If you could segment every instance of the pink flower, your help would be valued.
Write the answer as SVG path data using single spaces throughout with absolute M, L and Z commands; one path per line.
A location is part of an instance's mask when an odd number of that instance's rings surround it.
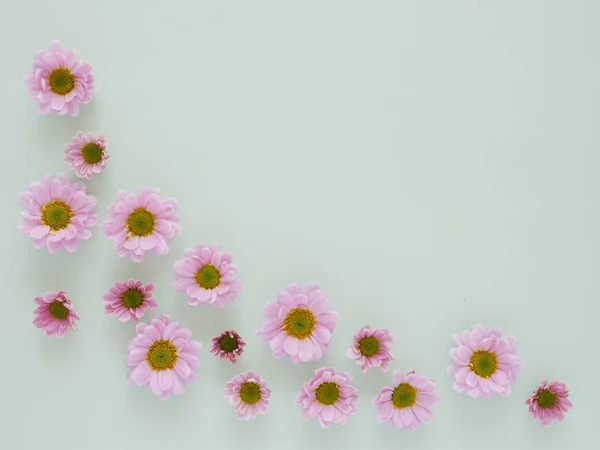
M 19 225 L 19 229 L 22 233 L 31 237 L 34 247 L 39 249 L 45 246 L 53 253 L 63 248 L 70 252 L 76 251 L 77 245 L 77 240 L 85 240 L 91 236 L 90 230 L 97 222 L 96 214 L 90 214 L 96 204 L 96 198 L 85 194 L 85 185 L 81 183 L 69 183 L 65 175 L 61 174 L 56 177 L 48 175 L 40 182 L 31 183 L 28 191 L 19 194 L 19 202 L 24 209 L 21 213 L 23 218 Z
M 44 328 L 45 335 L 61 338 L 66 334 L 69 328 L 76 332 L 75 320 L 81 319 L 75 311 L 71 303 L 63 290 L 58 292 L 48 292 L 41 296 L 35 298 L 35 302 L 39 305 L 33 313 L 37 316 L 32 323 L 38 328 Z
M 191 332 L 177 323 L 171 321 L 168 315 L 163 315 L 156 319 L 152 320 L 150 324 L 140 323 L 136 326 L 136 336 L 128 345 L 128 354 L 125 362 L 130 369 L 127 378 L 130 383 L 148 387 L 150 391 L 161 399 L 167 399 L 171 394 L 180 395 L 185 391 L 185 383 L 197 380 L 196 367 L 200 364 L 198 355 L 202 348 L 200 343 L 191 339 Z
M 544 426 L 548 425 L 555 420 L 562 421 L 566 412 L 573 407 L 572 402 L 568 399 L 569 393 L 567 386 L 563 383 L 556 381 L 549 384 L 547 381 L 542 381 L 535 391 L 531 398 L 527 399 L 526 403 L 529 407 L 529 411 L 535 420 L 539 420 Z
M 504 396 L 510 395 L 512 386 L 516 379 L 515 373 L 522 368 L 522 360 L 516 355 L 515 350 L 517 341 L 514 336 L 503 337 L 498 329 L 493 328 L 489 330 L 480 325 L 475 325 L 472 331 L 465 331 L 460 334 L 454 334 L 453 338 L 457 346 L 450 350 L 450 355 L 453 363 L 448 367 L 448 373 L 453 374 L 455 378 L 454 387 L 457 392 L 465 392 L 473 398 L 488 398 L 496 394 Z
M 219 335 L 219 336 L 212 338 L 212 346 L 210 350 L 210 353 L 223 359 L 229 359 L 232 363 L 236 363 L 236 357 L 242 356 L 243 348 L 246 344 L 238 333 L 232 330 L 226 330 Z
M 157 308 L 157 304 L 151 295 L 155 285 L 151 283 L 144 285 L 141 280 L 130 279 L 122 282 L 116 282 L 103 297 L 106 313 L 115 315 L 122 323 L 131 320 L 138 321 L 148 309 L 153 309 Z
M 73 139 L 71 143 L 67 144 L 64 152 L 65 156 L 64 160 L 75 173 L 77 177 L 91 179 L 94 173 L 100 173 L 105 167 L 105 163 L 110 157 L 106 152 L 105 136 L 95 136 L 91 133 L 84 134 L 81 130 Z
M 285 291 L 280 293 L 276 302 L 268 302 L 263 309 L 263 315 L 268 319 L 260 326 L 259 333 L 263 341 L 269 343 L 274 358 L 281 358 L 287 355 L 295 363 L 310 361 L 316 361 L 322 358 L 330 343 L 333 330 L 337 324 L 338 312 L 329 310 L 329 301 L 326 293 L 321 290 L 317 283 L 310 283 L 304 291 L 299 285 L 294 283 L 287 286 Z
M 271 392 L 266 383 L 259 375 L 249 370 L 248 372 L 239 374 L 226 383 L 224 394 L 229 401 L 240 420 L 249 420 L 257 416 L 266 414 L 268 405 L 270 400 Z
M 352 377 L 348 372 L 337 374 L 334 368 L 320 368 L 315 371 L 312 379 L 304 383 L 296 398 L 296 404 L 303 409 L 303 419 L 308 420 L 317 416 L 320 425 L 324 428 L 328 428 L 334 423 L 346 424 L 349 415 L 355 414 L 356 410 L 355 404 L 358 398 L 355 388 L 351 385 Z
M 390 352 L 394 336 L 388 329 L 371 329 L 368 324 L 359 330 L 354 336 L 354 344 L 347 351 L 347 356 L 356 361 L 360 367 L 362 372 L 366 372 L 369 367 L 380 367 L 383 371 L 387 371 L 388 365 L 394 358 Z
M 378 411 L 377 418 L 380 423 L 386 423 L 393 428 L 404 428 L 412 430 L 416 430 L 424 423 L 431 421 L 433 417 L 432 407 L 439 399 L 435 392 L 435 383 L 427 377 L 420 375 L 416 375 L 414 371 L 409 372 L 405 375 L 398 371 L 394 371 L 393 380 L 394 386 L 387 386 L 381 389 L 379 395 L 374 398 L 373 403 Z
M 140 262 L 144 259 L 147 251 L 152 251 L 156 254 L 163 255 L 168 252 L 167 241 L 180 233 L 181 227 L 179 223 L 180 219 L 176 212 L 179 203 L 173 198 L 161 199 L 158 189 L 144 188 L 136 194 L 130 194 L 125 191 L 118 191 L 116 203 L 110 204 L 108 208 L 111 219 L 102 222 L 102 230 L 108 238 L 115 240 L 115 249 L 118 255 L 122 257 L 128 255 L 133 261 Z
M 242 287 L 241 283 L 235 280 L 237 268 L 232 262 L 230 253 L 220 251 L 218 244 L 214 243 L 207 245 L 200 243 L 191 248 L 186 250 L 186 258 L 175 262 L 173 268 L 176 281 L 174 285 L 177 290 L 187 293 L 190 297 L 189 304 L 194 305 L 205 302 L 218 308 L 223 307 L 226 303 L 234 301 Z
M 94 85 L 91 65 L 77 60 L 75 50 L 65 50 L 59 40 L 53 40 L 48 50 L 41 50 L 36 53 L 32 67 L 32 72 L 26 75 L 25 82 L 30 90 L 30 97 L 38 101 L 37 110 L 39 114 L 47 114 L 53 110 L 60 115 L 68 114 L 75 117 L 79 111 L 79 104 L 86 104 L 90 102 L 93 94 L 97 90 Z

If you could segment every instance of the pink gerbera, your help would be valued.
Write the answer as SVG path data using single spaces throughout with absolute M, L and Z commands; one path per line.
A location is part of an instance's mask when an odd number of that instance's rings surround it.
M 176 281 L 174 285 L 177 290 L 187 293 L 190 297 L 189 304 L 194 305 L 204 302 L 219 308 L 223 307 L 226 303 L 234 301 L 242 287 L 241 283 L 235 279 L 237 268 L 232 262 L 232 258 L 229 253 L 220 251 L 218 244 L 214 243 L 207 245 L 200 243 L 191 248 L 186 250 L 186 256 L 183 260 L 175 261 L 173 268 Z
M 89 64 L 77 60 L 75 50 L 65 50 L 59 40 L 53 40 L 48 50 L 41 50 L 36 53 L 32 67 L 32 71 L 26 77 L 25 81 L 30 90 L 30 96 L 38 102 L 37 110 L 39 114 L 47 114 L 53 110 L 60 115 L 68 114 L 75 117 L 79 111 L 79 104 L 89 103 L 96 89 L 93 82 L 92 69 Z
M 143 188 L 136 194 L 131 194 L 125 191 L 118 191 L 117 196 L 117 202 L 109 205 L 108 209 L 111 218 L 102 223 L 102 228 L 107 238 L 115 240 L 115 249 L 118 255 L 122 257 L 128 255 L 133 261 L 140 262 L 144 259 L 147 251 L 152 251 L 156 254 L 161 255 L 168 253 L 167 241 L 176 235 L 180 233 L 181 227 L 179 223 L 180 219 L 176 212 L 179 203 L 173 198 L 161 198 L 157 189 Z
M 393 377 L 394 386 L 387 386 L 381 389 L 379 395 L 374 398 L 373 403 L 378 410 L 377 418 L 380 423 L 386 423 L 392 427 L 416 430 L 424 423 L 431 421 L 433 417 L 432 405 L 439 400 L 435 392 L 435 383 L 425 376 L 417 375 L 412 371 L 405 374 L 395 371 Z
M 153 309 L 157 308 L 157 304 L 151 295 L 155 284 L 149 283 L 145 286 L 141 280 L 130 279 L 122 282 L 116 282 L 103 297 L 106 313 L 115 315 L 122 323 L 130 320 L 138 321 L 143 316 L 147 309 Z
M 252 371 L 239 374 L 226 383 L 224 394 L 229 401 L 240 420 L 249 420 L 257 416 L 266 414 L 268 405 L 270 400 L 271 392 L 266 383 L 259 375 Z
M 39 305 L 33 313 L 37 316 L 32 323 L 38 328 L 44 328 L 45 336 L 63 337 L 69 329 L 76 331 L 75 320 L 81 319 L 75 311 L 64 290 L 57 292 L 48 292 L 42 296 L 35 298 L 35 302 Z
M 365 325 L 354 336 L 354 344 L 347 351 L 347 356 L 356 361 L 360 367 L 362 372 L 366 372 L 369 367 L 378 367 L 387 372 L 388 365 L 394 358 L 390 351 L 394 336 L 388 329 L 371 329 L 369 325 Z
M 85 194 L 85 185 L 81 183 L 70 183 L 64 174 L 55 177 L 48 175 L 40 182 L 30 184 L 28 191 L 19 194 L 19 202 L 24 209 L 21 213 L 24 218 L 19 224 L 19 228 L 22 233 L 31 237 L 34 247 L 39 249 L 45 246 L 53 253 L 63 248 L 70 252 L 76 251 L 77 245 L 77 240 L 85 240 L 91 236 L 90 230 L 97 222 L 97 216 L 91 212 L 96 204 L 96 198 Z
M 312 379 L 304 383 L 296 398 L 296 404 L 303 409 L 303 416 L 304 420 L 308 420 L 317 416 L 320 425 L 325 428 L 330 427 L 333 423 L 346 424 L 349 415 L 355 414 L 356 410 L 355 404 L 358 398 L 355 388 L 351 385 L 352 377 L 350 373 L 346 372 L 337 374 L 334 368 L 320 368 L 315 371 Z
M 326 293 L 322 291 L 317 283 L 310 283 L 304 291 L 299 285 L 294 283 L 287 286 L 285 291 L 280 293 L 276 302 L 268 302 L 263 309 L 263 315 L 268 319 L 260 326 L 259 333 L 263 341 L 269 343 L 274 358 L 281 358 L 287 355 L 295 363 L 318 360 L 322 358 L 331 340 L 332 333 L 337 323 L 338 312 L 329 310 L 329 301 Z
M 460 334 L 453 334 L 453 340 L 458 345 L 450 350 L 452 362 L 447 371 L 455 376 L 454 388 L 458 392 L 465 392 L 470 396 L 476 398 L 488 398 L 496 394 L 504 396 L 510 395 L 512 386 L 516 380 L 515 373 L 522 368 L 522 360 L 515 353 L 517 340 L 514 336 L 502 336 L 499 330 L 494 328 L 488 330 L 480 325 L 475 325 L 472 331 L 465 331 Z
M 238 333 L 232 330 L 226 330 L 218 336 L 212 338 L 212 346 L 210 350 L 210 353 L 223 359 L 229 359 L 232 363 L 236 363 L 236 357 L 242 356 L 243 348 L 246 344 Z
M 136 326 L 136 336 L 128 345 L 128 352 L 126 363 L 130 369 L 127 377 L 130 382 L 148 387 L 150 391 L 161 399 L 167 399 L 171 394 L 180 395 L 185 391 L 185 383 L 197 380 L 196 368 L 199 364 L 198 355 L 202 347 L 200 343 L 191 339 L 191 332 L 177 323 L 171 321 L 168 315 L 163 315 L 156 319 L 152 320 L 150 324 L 140 323 Z
M 65 156 L 64 160 L 75 173 L 77 177 L 91 179 L 94 173 L 100 173 L 105 167 L 105 163 L 110 157 L 106 152 L 105 136 L 95 136 L 91 133 L 84 134 L 81 130 L 73 139 L 71 143 L 67 144 L 64 152 Z
M 573 407 L 572 403 L 569 399 L 569 392 L 565 384 L 557 381 L 550 383 L 546 381 L 542 381 L 533 394 L 526 402 L 529 407 L 529 411 L 535 420 L 539 420 L 544 426 L 548 425 L 555 420 L 562 421 L 565 413 Z

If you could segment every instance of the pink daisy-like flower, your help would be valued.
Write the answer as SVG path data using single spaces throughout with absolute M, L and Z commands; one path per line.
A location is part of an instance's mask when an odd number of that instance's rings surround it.
M 32 323 L 38 328 L 44 328 L 45 335 L 61 338 L 67 333 L 69 329 L 76 331 L 76 327 L 75 320 L 81 319 L 75 311 L 65 292 L 60 290 L 59 292 L 48 292 L 41 296 L 35 298 L 35 302 L 39 305 L 33 313 L 37 316 Z
M 320 425 L 324 428 L 328 428 L 334 423 L 346 424 L 349 415 L 355 414 L 356 410 L 355 404 L 358 398 L 355 388 L 351 385 L 352 377 L 350 373 L 346 372 L 337 374 L 334 368 L 327 368 L 323 367 L 316 370 L 312 379 L 304 383 L 296 398 L 296 404 L 303 409 L 303 419 L 307 420 L 317 417 Z
M 565 413 L 573 407 L 572 403 L 569 399 L 569 392 L 565 384 L 557 381 L 550 383 L 546 381 L 542 381 L 533 394 L 526 402 L 529 407 L 529 411 L 535 420 L 539 420 L 545 427 L 555 420 L 563 421 Z
M 210 353 L 223 359 L 229 359 L 232 363 L 236 363 L 236 357 L 242 356 L 243 348 L 246 344 L 238 333 L 232 330 L 226 330 L 219 335 L 219 336 L 212 338 L 212 346 L 210 350 Z
M 287 355 L 295 363 L 310 361 L 316 361 L 322 358 L 331 340 L 332 333 L 337 323 L 338 312 L 329 310 L 329 300 L 325 292 L 320 289 L 318 283 L 310 283 L 304 291 L 298 284 L 288 284 L 285 291 L 280 293 L 276 302 L 268 302 L 263 309 L 263 315 L 268 319 L 260 326 L 259 333 L 263 341 L 269 343 L 274 358 L 281 358 Z
M 389 364 L 394 358 L 390 351 L 394 336 L 388 329 L 371 329 L 369 325 L 365 325 L 354 336 L 354 344 L 347 351 L 347 356 L 352 359 L 360 366 L 362 372 L 366 372 L 369 367 L 378 367 L 387 372 Z
M 95 136 L 91 133 L 84 134 L 83 132 L 78 132 L 76 137 L 73 138 L 71 143 L 67 144 L 64 152 L 65 156 L 64 160 L 75 173 L 77 177 L 91 179 L 94 173 L 100 173 L 105 167 L 105 163 L 110 157 L 106 152 L 105 136 Z
M 448 367 L 448 373 L 455 376 L 454 388 L 458 392 L 465 392 L 473 398 L 488 398 L 496 394 L 504 396 L 510 395 L 512 386 L 516 380 L 515 373 L 522 368 L 522 360 L 515 353 L 517 339 L 513 336 L 502 336 L 499 330 L 494 328 L 488 330 L 480 325 L 475 325 L 472 331 L 465 331 L 460 334 L 454 334 L 453 339 L 457 346 L 450 350 L 450 355 L 453 363 Z
M 153 283 L 149 283 L 145 286 L 141 280 L 130 279 L 122 282 L 116 282 L 103 297 L 106 313 L 115 315 L 122 323 L 131 320 L 138 321 L 148 309 L 153 309 L 157 308 L 157 304 L 152 296 L 152 292 L 155 287 Z
M 229 253 L 220 251 L 218 244 L 214 243 L 207 245 L 200 243 L 191 248 L 186 250 L 186 258 L 175 262 L 173 268 L 176 281 L 174 285 L 177 290 L 187 293 L 190 297 L 189 304 L 194 305 L 205 302 L 218 308 L 223 307 L 226 303 L 234 301 L 242 287 L 241 283 L 235 279 L 237 268 L 232 262 L 232 258 Z
M 200 363 L 197 356 L 203 347 L 200 343 L 191 339 L 191 332 L 177 323 L 171 321 L 168 315 L 163 315 L 158 318 L 152 320 L 150 324 L 140 323 L 136 326 L 136 337 L 128 343 L 128 354 L 125 362 L 130 369 L 127 378 L 131 383 L 148 387 L 150 391 L 161 399 L 167 399 L 171 394 L 180 395 L 185 391 L 185 383 L 197 380 L 196 368 Z
M 268 405 L 270 400 L 271 392 L 266 383 L 259 375 L 252 371 L 239 374 L 226 383 L 224 394 L 229 401 L 240 420 L 249 420 L 257 416 L 266 414 Z
M 92 67 L 88 64 L 77 60 L 75 50 L 65 50 L 59 40 L 53 40 L 48 50 L 41 50 L 36 53 L 32 67 L 32 71 L 25 77 L 25 82 L 29 88 L 29 95 L 38 102 L 37 110 L 39 114 L 47 114 L 53 111 L 60 115 L 68 114 L 75 117 L 79 111 L 79 104 L 86 104 L 90 102 L 93 94 L 97 90 L 93 84 Z
M 440 399 L 435 392 L 435 383 L 427 377 L 420 375 L 416 375 L 413 370 L 405 374 L 395 370 L 393 377 L 394 386 L 387 386 L 381 389 L 380 393 L 374 398 L 373 403 L 378 411 L 377 418 L 380 423 L 386 423 L 393 428 L 404 428 L 412 430 L 416 430 L 424 423 L 431 421 L 433 417 L 432 405 Z
M 115 240 L 115 249 L 117 254 L 122 257 L 128 255 L 133 261 L 140 262 L 144 259 L 147 251 L 152 251 L 156 254 L 161 255 L 168 253 L 168 241 L 181 231 L 180 218 L 176 212 L 179 203 L 173 198 L 161 198 L 157 189 L 143 188 L 136 194 L 131 194 L 125 191 L 118 191 L 117 196 L 117 202 L 109 205 L 108 209 L 111 218 L 102 223 L 102 230 L 109 239 Z
M 90 229 L 97 223 L 97 216 L 91 212 L 96 204 L 96 199 L 92 196 L 84 194 L 86 189 L 83 183 L 69 183 L 64 173 L 55 177 L 48 175 L 40 182 L 31 183 L 28 190 L 18 195 L 19 202 L 24 209 L 21 213 L 23 219 L 19 225 L 19 229 L 22 233 L 31 237 L 34 247 L 39 249 L 45 246 L 53 253 L 63 248 L 70 252 L 76 251 L 77 245 L 77 240 L 85 240 L 91 236 Z

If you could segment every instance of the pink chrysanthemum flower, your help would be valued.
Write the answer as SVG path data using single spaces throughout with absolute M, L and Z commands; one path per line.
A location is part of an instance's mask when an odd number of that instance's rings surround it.
M 53 111 L 60 115 L 68 114 L 75 117 L 79 111 L 79 104 L 86 104 L 90 102 L 93 94 L 97 90 L 93 84 L 92 67 L 88 64 L 77 60 L 75 50 L 65 50 L 59 40 L 53 40 L 48 50 L 41 50 L 36 53 L 32 67 L 32 71 L 26 76 L 25 81 L 30 91 L 30 97 L 38 101 L 37 110 L 39 114 L 47 114 Z
M 102 223 L 102 230 L 109 239 L 115 240 L 115 249 L 117 254 L 122 257 L 128 255 L 133 261 L 140 262 L 144 259 L 147 251 L 152 251 L 156 254 L 161 255 L 168 253 L 168 241 L 181 231 L 180 218 L 176 212 L 179 203 L 173 198 L 161 198 L 157 189 L 143 188 L 136 194 L 131 194 L 125 191 L 118 191 L 117 196 L 117 202 L 109 205 L 108 209 L 111 218 Z
M 44 328 L 45 335 L 61 338 L 67 333 L 69 329 L 76 331 L 75 320 L 81 319 L 75 311 L 71 303 L 63 290 L 58 292 L 48 292 L 43 295 L 35 298 L 35 302 L 39 305 L 33 313 L 37 316 L 32 323 L 38 328 Z
M 210 350 L 210 353 L 223 359 L 229 359 L 232 363 L 236 363 L 236 357 L 242 356 L 243 348 L 246 344 L 238 333 L 232 330 L 226 330 L 219 335 L 219 336 L 212 338 L 212 346 Z
M 106 144 L 104 136 L 95 136 L 91 133 L 84 134 L 83 132 L 78 132 L 76 137 L 73 138 L 71 143 L 67 144 L 64 152 L 65 156 L 64 160 L 75 173 L 77 177 L 91 179 L 94 173 L 100 173 L 105 167 L 105 163 L 110 157 L 106 152 Z
M 435 392 L 435 383 L 427 377 L 420 375 L 416 375 L 414 371 L 410 371 L 405 375 L 395 370 L 393 377 L 394 386 L 387 386 L 381 389 L 379 395 L 374 398 L 373 403 L 378 411 L 377 418 L 380 423 L 386 423 L 393 428 L 404 428 L 412 430 L 416 430 L 424 423 L 431 421 L 433 417 L 432 407 L 439 399 Z
M 569 392 L 565 384 L 557 381 L 550 383 L 546 381 L 542 381 L 533 394 L 526 402 L 529 407 L 529 411 L 535 420 L 539 420 L 545 427 L 555 420 L 562 421 L 565 413 L 573 407 L 572 403 L 569 399 Z
M 320 289 L 318 283 L 310 283 L 304 291 L 299 285 L 294 283 L 287 286 L 285 291 L 280 293 L 277 301 L 267 303 L 263 309 L 263 315 L 268 319 L 260 326 L 259 333 L 263 341 L 269 343 L 274 358 L 281 358 L 287 355 L 295 363 L 310 361 L 316 361 L 322 358 L 331 340 L 332 333 L 337 323 L 338 312 L 329 310 L 329 300 L 325 292 Z
M 116 282 L 103 297 L 106 313 L 115 315 L 122 323 L 131 320 L 138 321 L 148 309 L 153 309 L 157 308 L 157 304 L 151 295 L 155 284 L 149 283 L 145 286 L 141 280 L 130 279 L 122 282 Z
M 346 372 L 337 374 L 334 368 L 320 368 L 315 371 L 312 379 L 304 383 L 296 398 L 296 404 L 303 409 L 303 419 L 308 420 L 317 416 L 320 425 L 324 428 L 330 427 L 333 423 L 346 424 L 349 415 L 355 414 L 356 410 L 355 404 L 358 398 L 356 390 L 351 384 L 352 378 L 351 374 Z
M 229 253 L 220 251 L 218 244 L 214 243 L 207 245 L 200 243 L 191 248 L 187 249 L 185 259 L 174 262 L 173 268 L 176 281 L 174 285 L 177 290 L 187 293 L 190 297 L 189 304 L 194 305 L 205 302 L 218 308 L 223 307 L 226 303 L 234 301 L 242 287 L 241 283 L 235 279 L 237 268 L 232 262 L 232 258 Z
M 240 374 L 232 378 L 226 385 L 224 392 L 225 397 L 228 398 L 230 405 L 232 405 L 240 420 L 249 420 L 257 416 L 266 414 L 268 405 L 270 400 L 271 392 L 266 383 L 259 375 L 249 370 L 248 372 Z
M 347 351 L 347 356 L 352 359 L 360 366 L 362 372 L 366 372 L 369 367 L 378 367 L 387 372 L 389 364 L 394 358 L 390 351 L 394 336 L 388 329 L 371 329 L 368 324 L 359 330 L 354 336 L 354 344 Z
M 202 348 L 200 343 L 191 339 L 191 332 L 177 323 L 171 321 L 168 315 L 164 315 L 152 320 L 150 324 L 140 323 L 136 326 L 136 337 L 128 343 L 128 352 L 126 363 L 130 369 L 127 377 L 130 382 L 142 386 L 147 386 L 151 392 L 161 399 L 167 399 L 171 394 L 180 395 L 185 391 L 185 384 L 197 380 L 196 367 L 200 364 L 198 355 Z
M 24 218 L 19 224 L 19 228 L 22 233 L 31 237 L 34 247 L 39 249 L 45 246 L 53 253 L 63 248 L 70 252 L 76 251 L 77 245 L 77 240 L 85 240 L 91 236 L 90 229 L 97 223 L 97 216 L 91 212 L 96 204 L 96 199 L 92 196 L 85 194 L 85 185 L 81 183 L 69 183 L 65 175 L 61 174 L 56 177 L 47 175 L 41 182 L 30 183 L 28 191 L 19 194 L 19 202 L 24 209 L 21 213 Z
M 454 387 L 457 392 L 465 392 L 473 398 L 488 398 L 496 394 L 504 396 L 510 395 L 512 386 L 516 380 L 515 373 L 522 368 L 522 360 L 515 353 L 517 340 L 514 336 L 502 336 L 499 330 L 494 328 L 488 330 L 480 325 L 475 325 L 472 331 L 465 331 L 460 334 L 454 334 L 453 339 L 457 345 L 449 351 L 453 362 L 448 368 L 448 373 L 453 374 L 455 378 Z

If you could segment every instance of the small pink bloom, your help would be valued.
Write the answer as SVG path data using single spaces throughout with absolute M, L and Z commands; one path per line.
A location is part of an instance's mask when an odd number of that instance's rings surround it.
M 136 321 L 143 317 L 146 310 L 157 308 L 157 304 L 151 295 L 155 285 L 151 283 L 144 285 L 141 280 L 130 279 L 122 282 L 116 282 L 103 297 L 106 313 L 115 315 L 122 323 L 131 320 Z
M 125 191 L 118 191 L 117 196 L 117 202 L 109 205 L 108 209 L 111 218 L 102 223 L 102 230 L 107 237 L 115 241 L 115 249 L 118 255 L 122 257 L 128 255 L 133 261 L 141 262 L 148 251 L 152 251 L 156 254 L 163 255 L 168 252 L 168 241 L 181 231 L 180 218 L 176 212 L 178 208 L 178 202 L 172 198 L 161 198 L 157 189 L 143 188 L 136 194 L 131 194 Z
M 338 312 L 329 310 L 329 300 L 325 292 L 320 289 L 318 283 L 310 283 L 304 291 L 298 284 L 293 283 L 287 286 L 285 291 L 280 293 L 276 302 L 268 302 L 263 309 L 263 315 L 268 319 L 260 326 L 259 333 L 262 340 L 270 346 L 274 358 L 281 358 L 287 356 L 295 363 L 310 361 L 316 361 L 322 358 L 331 340 L 332 333 L 337 323 Z
M 545 427 L 555 420 L 563 421 L 565 413 L 573 407 L 572 403 L 569 399 L 569 392 L 565 384 L 557 381 L 550 383 L 546 381 L 542 381 L 533 394 L 526 402 L 529 407 L 529 411 L 535 420 L 539 420 Z
M 271 392 L 266 383 L 259 375 L 249 370 L 248 372 L 239 374 L 226 383 L 224 394 L 229 401 L 240 420 L 249 420 L 257 416 L 266 414 L 271 395 Z
M 379 367 L 382 371 L 387 371 L 389 364 L 394 358 L 390 351 L 391 349 L 394 336 L 388 329 L 371 329 L 369 325 L 365 325 L 355 334 L 353 346 L 349 347 L 347 351 L 347 356 L 356 361 L 360 367 L 362 372 L 366 372 L 369 367 Z
M 350 373 L 346 372 L 337 374 L 335 369 L 323 367 L 316 370 L 312 379 L 304 383 L 296 398 L 296 404 L 303 409 L 303 419 L 308 420 L 317 416 L 320 425 L 324 428 L 330 427 L 333 423 L 346 424 L 349 415 L 355 414 L 356 410 L 355 404 L 358 398 L 355 388 L 351 385 L 352 377 Z
M 91 235 L 90 229 L 97 223 L 97 216 L 91 213 L 96 204 L 96 199 L 92 196 L 85 194 L 85 185 L 81 183 L 70 183 L 63 173 L 55 177 L 48 175 L 40 182 L 31 183 L 28 190 L 18 195 L 19 202 L 23 208 L 21 212 L 23 219 L 19 225 L 19 229 L 22 233 L 31 237 L 34 247 L 38 249 L 46 246 L 51 253 L 58 252 L 62 247 L 71 253 L 77 249 L 77 240 L 87 240 Z
M 219 336 L 212 338 L 212 346 L 210 350 L 210 353 L 223 359 L 229 359 L 232 363 L 236 363 L 236 357 L 242 356 L 243 348 L 246 344 L 238 333 L 232 330 L 226 330 L 219 335 Z
M 75 320 L 81 319 L 75 311 L 71 303 L 63 290 L 58 292 L 48 292 L 41 296 L 35 298 L 35 302 L 39 305 L 33 313 L 37 316 L 32 323 L 38 328 L 44 328 L 45 335 L 61 338 L 67 333 L 69 329 L 76 331 Z
M 235 279 L 237 268 L 232 262 L 232 258 L 229 253 L 220 251 L 218 244 L 214 243 L 207 245 L 200 243 L 191 248 L 187 249 L 185 258 L 175 262 L 173 268 L 176 281 L 174 285 L 177 290 L 187 293 L 190 297 L 189 304 L 196 305 L 205 302 L 218 308 L 223 307 L 226 303 L 234 301 L 242 287 L 241 283 Z
M 95 136 L 91 133 L 84 134 L 81 130 L 73 139 L 71 143 L 67 144 L 64 152 L 65 156 L 64 160 L 75 173 L 77 177 L 91 179 L 94 173 L 100 173 L 105 167 L 105 163 L 110 157 L 106 152 L 105 136 Z
M 496 394 L 503 396 L 510 396 L 512 386 L 516 380 L 515 373 L 522 368 L 522 360 L 517 356 L 515 351 L 517 342 L 514 336 L 502 336 L 499 330 L 494 328 L 488 330 L 480 325 L 475 325 L 472 331 L 465 331 L 460 334 L 454 334 L 453 338 L 457 346 L 450 350 L 450 355 L 453 363 L 447 369 L 449 373 L 455 376 L 454 388 L 458 392 L 465 392 L 473 398 L 488 398 Z
M 25 82 L 29 88 L 30 97 L 38 102 L 37 110 L 39 114 L 47 114 L 54 110 L 58 115 L 68 114 L 75 117 L 78 113 L 80 104 L 86 104 L 90 102 L 93 94 L 97 90 L 93 84 L 92 67 L 88 64 L 77 60 L 75 50 L 66 50 L 59 40 L 53 40 L 48 50 L 41 50 L 36 53 L 32 67 L 32 71 L 25 77 Z
M 439 399 L 435 391 L 435 383 L 427 377 L 420 375 L 416 375 L 413 370 L 405 374 L 394 370 L 393 380 L 394 386 L 387 386 L 381 389 L 380 394 L 373 399 L 373 405 L 378 409 L 377 418 L 380 423 L 386 423 L 393 428 L 405 428 L 411 430 L 416 430 L 424 423 L 431 421 L 433 417 L 432 407 Z
M 126 363 L 130 370 L 127 377 L 130 383 L 148 387 L 150 391 L 161 399 L 167 399 L 171 394 L 180 395 L 184 393 L 186 383 L 197 380 L 196 367 L 200 364 L 198 355 L 202 348 L 200 343 L 191 339 L 191 332 L 177 323 L 171 321 L 168 315 L 163 315 L 158 318 L 152 320 L 150 324 L 140 323 L 136 326 L 136 337 L 128 343 L 128 353 Z

